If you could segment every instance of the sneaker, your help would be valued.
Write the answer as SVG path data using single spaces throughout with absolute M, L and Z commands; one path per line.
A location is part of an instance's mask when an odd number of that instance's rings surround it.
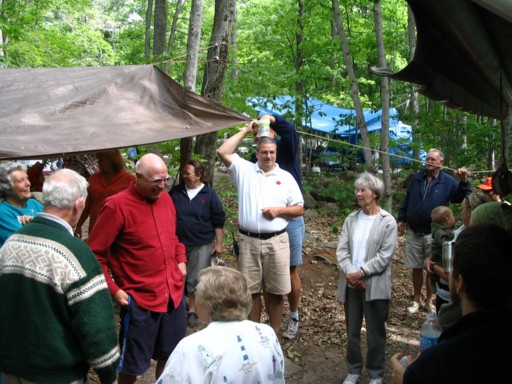
M 300 320 L 293 319 L 289 319 L 288 321 L 288 325 L 287 329 L 283 334 L 283 338 L 290 340 L 294 339 L 297 335 L 299 330 Z
M 369 384 L 383 384 L 383 379 L 381 378 L 375 378 L 370 380 Z
M 358 374 L 348 374 L 344 381 L 343 380 L 343 384 L 357 384 L 359 381 L 360 375 Z
M 425 304 L 424 303 L 424 308 L 427 312 L 428 313 L 436 313 L 436 308 L 434 304 L 429 304 L 431 305 Z
M 189 312 L 187 316 L 187 325 L 191 327 L 196 327 L 198 324 L 198 318 L 197 314 L 193 312 Z
M 415 301 L 412 301 L 410 305 L 408 306 L 407 311 L 411 314 L 417 313 L 421 306 L 421 304 Z

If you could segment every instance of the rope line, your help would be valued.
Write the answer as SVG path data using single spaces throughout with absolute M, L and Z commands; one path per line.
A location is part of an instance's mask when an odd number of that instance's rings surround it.
M 308 132 L 297 130 L 299 134 L 311 136 L 319 139 L 336 142 L 345 145 L 362 149 L 367 149 L 367 147 L 332 138 L 319 135 Z M 401 155 L 391 153 L 387 153 L 388 155 L 394 157 L 419 163 L 423 165 L 424 161 Z M 470 171 L 471 174 L 487 174 L 496 172 L 493 170 L 479 170 L 477 171 Z M 439 168 L 449 170 L 454 171 L 458 170 L 444 165 Z M 386 152 L 380 150 L 369 148 L 371 151 L 380 153 L 385 155 Z
M 299 134 L 307 135 L 318 138 L 324 140 L 337 142 L 341 144 L 358 148 L 365 150 L 367 147 L 328 137 L 322 136 L 307 132 L 298 130 Z M 401 155 L 391 153 L 387 153 L 390 156 L 413 162 L 419 163 L 423 165 L 424 161 Z M 154 62 L 153 65 L 164 64 L 169 63 L 173 61 L 177 62 L 179 59 L 187 56 L 186 53 L 167 60 L 158 62 Z M 204 51 L 214 47 L 217 47 L 222 44 L 225 45 L 232 45 L 232 43 L 218 42 L 204 48 L 200 48 L 199 51 Z M 480 170 L 476 171 L 470 171 L 471 174 L 491 174 L 495 172 L 494 170 Z M 449 170 L 454 171 L 458 170 L 444 165 L 439 168 Z M 369 148 L 371 151 L 380 153 L 386 155 L 386 152 L 375 149 Z M 218 59 L 214 59 L 212 60 L 204 60 L 207 61 L 222 61 Z M 406 102 L 402 103 L 401 105 L 408 103 Z M 222 63 L 226 65 L 225 61 Z

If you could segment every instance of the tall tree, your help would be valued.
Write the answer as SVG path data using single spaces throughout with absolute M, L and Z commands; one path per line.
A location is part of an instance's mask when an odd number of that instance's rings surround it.
M 302 131 L 303 126 L 304 108 L 304 101 L 307 96 L 305 90 L 304 82 L 301 76 L 301 70 L 304 62 L 302 49 L 302 45 L 304 38 L 304 4 L 302 0 L 298 0 L 297 5 L 298 3 L 297 29 L 296 34 L 296 48 L 295 67 L 297 74 L 297 79 L 295 87 L 296 94 L 295 103 L 295 109 L 296 113 L 294 123 L 299 132 Z M 299 145 L 297 156 L 301 166 L 303 162 L 302 155 L 302 146 Z M 300 133 L 299 135 L 299 143 L 300 141 Z
M 145 22 L 145 55 L 146 57 L 150 57 L 151 53 L 151 32 L 152 28 L 153 10 L 153 0 L 148 0 Z
M 385 206 L 387 210 L 391 212 L 392 204 L 392 187 L 390 163 L 390 159 L 388 151 L 389 147 L 389 109 L 390 105 L 389 86 L 389 81 L 388 77 L 380 77 L 381 89 L 382 113 L 380 140 L 380 157 L 382 162 L 383 176 L 385 187 Z M 387 67 L 385 52 L 382 21 L 382 17 L 381 0 L 376 0 L 374 3 L 374 14 L 377 49 L 378 63 L 380 67 Z
M 225 80 L 228 61 L 229 45 L 236 15 L 236 0 L 215 0 L 215 13 L 213 27 L 208 50 L 202 86 L 201 94 L 214 101 L 220 102 L 222 95 Z M 217 132 L 210 133 L 198 136 L 196 141 L 195 152 L 199 154 L 206 160 L 208 165 L 207 170 L 206 181 L 213 185 L 214 166 L 216 159 L 216 144 Z
M 349 77 L 350 85 L 350 91 L 356 114 L 357 123 L 356 124 L 360 131 L 364 146 L 364 155 L 366 168 L 371 172 L 377 172 L 373 163 L 371 150 L 370 141 L 359 94 L 359 89 L 350 51 L 347 37 L 344 30 L 343 24 L 341 19 L 338 0 L 332 0 L 332 6 L 335 18 L 335 22 L 347 72 Z
M 187 46 L 187 61 L 184 76 L 184 85 L 185 89 L 195 92 L 198 64 L 201 33 L 201 28 L 203 9 L 203 0 L 193 0 L 190 16 Z M 180 140 L 180 169 L 185 165 L 187 161 L 191 159 L 193 151 L 193 137 L 187 137 Z
M 415 85 L 411 85 L 410 88 L 411 90 L 409 102 L 409 112 L 411 116 L 412 124 L 412 131 L 413 143 L 415 140 L 419 144 L 413 146 L 413 159 L 420 159 L 420 151 L 419 140 L 416 134 L 416 128 L 418 125 L 419 102 L 418 97 L 418 93 Z M 416 29 L 414 17 L 413 13 L 410 7 L 408 5 L 408 19 L 407 30 L 408 34 L 409 50 L 410 54 L 409 59 L 412 61 L 416 47 Z
M 173 18 L 172 24 L 171 25 L 171 29 L 169 33 L 169 37 L 166 52 L 170 54 L 172 51 L 177 29 L 178 20 L 181 13 L 182 7 L 185 1 L 186 0 L 177 0 L 175 11 Z M 202 0 L 201 3 L 201 16 L 199 20 L 199 25 L 201 24 L 202 16 Z M 194 0 L 192 3 L 192 12 L 194 12 Z M 190 39 L 190 26 L 189 29 L 189 34 L 188 39 Z M 190 21 L 192 21 L 192 14 L 190 17 Z M 195 25 L 194 28 L 198 28 Z
M 156 56 L 162 55 L 165 51 L 165 46 L 167 31 L 167 13 L 166 0 L 155 0 L 154 26 L 153 54 Z

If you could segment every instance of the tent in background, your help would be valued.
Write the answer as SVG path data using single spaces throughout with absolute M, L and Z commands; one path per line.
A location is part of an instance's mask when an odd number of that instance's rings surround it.
M 356 129 L 356 113 L 354 109 L 341 108 L 330 105 L 314 98 L 308 98 L 308 107 L 312 109 L 311 122 L 303 120 L 303 126 L 311 129 L 311 133 L 320 135 L 330 139 L 337 139 L 358 145 L 361 137 L 360 131 Z M 410 163 L 410 160 L 402 158 L 413 155 L 410 147 L 412 127 L 399 120 L 396 108 L 390 108 L 389 115 L 389 138 L 401 141 L 394 147 L 389 149 L 390 155 L 397 155 L 391 159 L 393 165 L 399 165 L 405 163 Z M 293 115 L 295 111 L 294 98 L 289 96 L 281 96 L 270 99 L 261 97 L 249 98 L 248 103 L 261 114 L 277 114 L 282 115 L 289 114 Z M 304 137 L 302 142 L 307 142 L 322 158 L 323 165 L 334 166 L 339 163 L 344 154 L 335 149 L 328 147 L 328 140 L 314 140 Z M 382 128 L 382 111 L 364 110 L 363 113 L 369 134 L 379 132 Z M 359 150 L 358 161 L 362 162 L 363 154 Z
M 319 133 L 323 135 L 328 135 L 332 138 L 337 138 L 350 141 L 352 143 L 358 143 L 360 136 L 360 132 L 355 128 L 356 122 L 356 113 L 354 109 L 348 109 L 333 106 L 311 97 L 308 101 L 308 105 L 313 111 L 310 123 L 305 120 L 303 122 L 303 127 L 310 127 L 313 133 Z M 275 113 L 282 115 L 289 113 L 293 115 L 295 110 L 294 98 L 287 96 L 281 96 L 271 99 L 256 97 L 248 100 L 252 107 L 261 113 Z M 389 124 L 390 137 L 396 139 L 411 139 L 411 126 L 402 123 L 398 118 L 398 114 L 396 108 L 390 108 L 389 115 L 390 115 Z M 364 110 L 363 112 L 369 133 L 373 132 L 380 131 L 382 127 L 382 111 Z
M 132 66 L 26 69 L 0 69 L 0 159 L 24 159 L 50 157 L 85 153 L 108 149 L 155 143 L 212 132 L 249 121 L 248 117 L 185 89 L 154 65 Z

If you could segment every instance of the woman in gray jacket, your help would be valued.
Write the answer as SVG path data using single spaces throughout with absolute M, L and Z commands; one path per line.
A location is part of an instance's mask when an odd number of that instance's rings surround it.
M 391 214 L 379 207 L 378 202 L 384 191 L 384 185 L 382 180 L 365 171 L 355 181 L 355 196 L 360 208 L 347 217 L 342 228 L 336 254 L 341 272 L 336 296 L 344 305 L 347 334 L 347 348 L 346 359 L 349 373 L 343 384 L 358 384 L 363 367 L 363 361 L 360 342 L 363 317 L 366 325 L 368 351 L 366 361 L 366 367 L 370 380 L 370 384 L 383 384 L 385 362 L 386 334 L 385 323 L 388 317 L 391 294 L 391 263 L 397 244 L 397 222 Z

